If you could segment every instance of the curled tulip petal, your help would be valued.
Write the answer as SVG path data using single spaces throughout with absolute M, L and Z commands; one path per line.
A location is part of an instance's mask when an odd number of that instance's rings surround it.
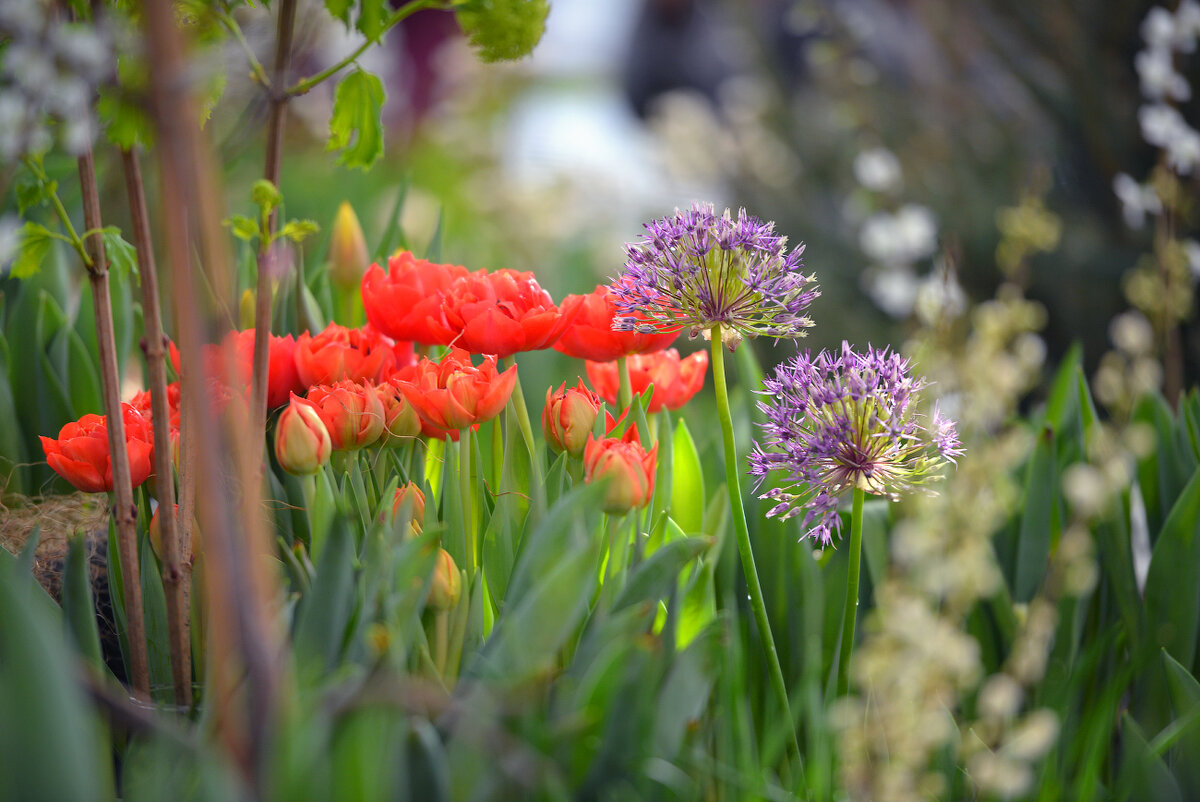
M 599 362 L 609 362 L 625 356 L 658 352 L 668 347 L 680 330 L 667 328 L 649 332 L 613 330 L 614 318 L 619 315 L 613 294 L 607 286 L 598 286 L 590 295 L 569 295 L 561 304 L 564 314 L 574 313 L 572 322 L 554 346 L 556 350 L 576 358 Z

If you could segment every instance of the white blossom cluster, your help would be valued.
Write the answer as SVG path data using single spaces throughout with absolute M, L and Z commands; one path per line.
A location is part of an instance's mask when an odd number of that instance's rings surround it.
M 915 314 L 928 325 L 945 315 L 956 316 L 966 309 L 966 296 L 953 273 L 945 264 L 935 264 L 927 275 L 919 275 L 916 267 L 937 252 L 938 225 L 936 217 L 928 207 L 906 202 L 894 211 L 876 211 L 867 217 L 859 230 L 859 247 L 873 264 L 863 274 L 862 285 L 865 292 L 884 313 L 899 320 Z M 892 194 L 902 188 L 900 160 L 884 147 L 874 147 L 858 153 L 853 163 L 853 172 L 859 184 L 870 193 Z
M 99 25 L 71 23 L 58 13 L 56 5 L 38 0 L 3 0 L 0 4 L 0 39 L 9 39 L 9 45 L 0 54 L 0 161 L 13 160 L 25 154 L 46 152 L 56 141 L 68 152 L 74 155 L 84 152 L 91 144 L 96 130 L 91 109 L 97 85 L 112 74 L 115 64 L 111 43 Z

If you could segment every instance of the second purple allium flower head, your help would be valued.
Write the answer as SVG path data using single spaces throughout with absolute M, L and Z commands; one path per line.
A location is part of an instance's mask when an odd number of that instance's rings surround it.
M 916 411 L 917 396 L 926 383 L 911 376 L 908 363 L 898 354 L 871 348 L 861 355 L 844 342 L 840 354 L 823 351 L 814 358 L 805 352 L 778 368 L 773 378 L 765 379 L 762 394 L 770 400 L 758 403 L 768 420 L 762 426 L 764 437 L 750 457 L 751 472 L 761 484 L 774 470 L 782 473 L 782 483 L 762 496 L 778 502 L 767 515 L 788 518 L 803 512 L 810 536 L 826 546 L 841 527 L 836 508 L 842 494 L 855 488 L 892 498 L 939 477 L 937 471 L 963 453 L 952 421 L 945 418 L 936 409 L 928 423 Z
M 812 323 L 804 311 L 819 294 L 813 276 L 802 275 L 804 245 L 787 251 L 787 238 L 774 233 L 774 224 L 749 215 L 741 208 L 735 218 L 728 209 L 718 216 L 711 204 L 694 204 L 691 209 L 645 224 L 647 232 L 641 241 L 626 245 L 627 259 L 623 275 L 611 286 L 619 313 L 613 329 L 653 331 L 688 328 L 693 337 L 721 325 L 724 342 L 733 348 L 742 337 L 768 336 L 778 338 L 803 336 Z

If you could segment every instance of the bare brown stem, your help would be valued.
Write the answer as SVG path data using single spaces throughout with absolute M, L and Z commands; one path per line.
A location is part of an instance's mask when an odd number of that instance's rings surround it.
M 205 695 L 211 700 L 215 726 L 228 753 L 237 762 L 252 790 L 261 796 L 274 712 L 277 637 L 267 601 L 274 598 L 269 563 L 270 543 L 259 516 L 246 511 L 263 508 L 257 470 L 246 469 L 261 462 L 262 444 L 249 441 L 246 424 L 220 428 L 205 396 L 206 381 L 184 381 L 185 419 L 193 418 L 197 468 L 197 494 L 206 500 L 199 508 L 204 548 L 204 593 L 207 606 L 208 664 Z M 159 139 L 165 239 L 172 269 L 182 366 L 199 372 L 206 326 L 203 314 L 215 317 L 197 299 L 210 297 L 193 274 L 190 232 L 197 234 L 200 256 L 210 273 L 216 307 L 230 303 L 232 269 L 227 236 L 220 226 L 218 175 L 196 125 L 197 115 L 184 38 L 176 24 L 172 0 L 144 0 L 143 9 L 144 39 L 148 53 L 152 109 Z
M 84 213 L 85 230 L 93 233 L 85 238 L 91 263 L 87 272 L 92 290 L 102 388 L 112 466 L 115 502 L 113 515 L 118 539 L 118 551 L 121 559 L 131 680 L 135 693 L 149 699 L 150 684 L 137 545 L 136 518 L 120 393 L 120 381 L 114 334 L 108 266 L 100 230 L 102 226 L 93 157 L 90 149 L 77 159 Z
M 259 259 L 256 290 L 254 358 L 251 403 L 251 439 L 261 450 L 265 432 L 269 345 L 271 326 L 273 292 L 267 262 L 271 248 L 264 247 Z M 264 177 L 275 186 L 279 185 L 286 105 L 290 96 L 283 91 L 272 91 L 269 103 L 267 141 Z M 291 51 L 297 0 L 282 0 L 279 7 L 278 28 L 272 86 L 276 88 L 285 86 Z M 271 211 L 264 236 L 269 240 L 275 226 L 276 211 Z
M 157 271 L 153 252 L 140 162 L 137 153 L 131 150 L 122 150 L 130 209 L 132 234 L 137 253 L 142 291 L 145 339 L 143 345 L 148 373 L 155 447 L 154 460 L 159 506 L 158 515 L 162 537 L 164 570 L 162 578 L 166 597 L 169 638 L 175 699 L 180 706 L 189 706 L 191 702 L 190 597 L 189 543 L 181 540 L 176 515 L 165 361 L 166 352 L 158 290 Z

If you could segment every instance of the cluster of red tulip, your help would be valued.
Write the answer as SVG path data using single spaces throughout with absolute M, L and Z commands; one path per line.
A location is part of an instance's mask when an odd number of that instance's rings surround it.
M 632 426 L 624 436 L 595 438 L 591 431 L 603 400 L 616 407 L 619 381 L 616 360 L 626 358 L 633 394 L 655 386 L 648 412 L 680 408 L 702 387 L 709 357 L 702 351 L 682 360 L 670 345 L 677 333 L 616 332 L 611 328 L 616 309 L 607 286 L 556 303 L 529 272 L 507 270 L 470 272 L 459 266 L 437 264 L 403 253 L 390 258 L 387 270 L 373 264 L 363 277 L 361 291 L 368 324 L 355 330 L 333 323 L 320 333 L 270 337 L 267 400 L 271 409 L 286 405 L 276 424 L 275 453 L 281 468 L 297 474 L 315 473 L 334 451 L 358 449 L 381 441 L 386 447 L 418 436 L 456 440 L 462 431 L 496 417 L 508 402 L 517 382 L 516 365 L 501 370 L 497 361 L 523 351 L 551 348 L 586 361 L 586 371 L 597 392 L 582 385 L 548 392 L 542 427 L 550 447 L 583 458 L 587 481 L 610 478 L 606 509 L 614 513 L 645 505 L 653 489 L 656 449 L 644 451 Z M 89 415 L 62 428 L 58 439 L 41 438 L 49 466 L 82 491 L 99 492 L 113 489 L 105 417 Z M 221 345 L 206 346 L 204 369 L 214 407 L 222 409 L 250 386 L 254 331 L 231 332 Z M 134 486 L 150 477 L 153 451 L 149 394 L 143 391 L 123 406 Z M 172 437 L 176 442 L 179 423 L 179 386 L 169 385 Z M 417 358 L 413 345 L 450 347 L 441 359 Z M 172 345 L 171 358 L 178 373 L 180 358 Z M 482 364 L 473 364 L 472 355 L 482 355 Z

